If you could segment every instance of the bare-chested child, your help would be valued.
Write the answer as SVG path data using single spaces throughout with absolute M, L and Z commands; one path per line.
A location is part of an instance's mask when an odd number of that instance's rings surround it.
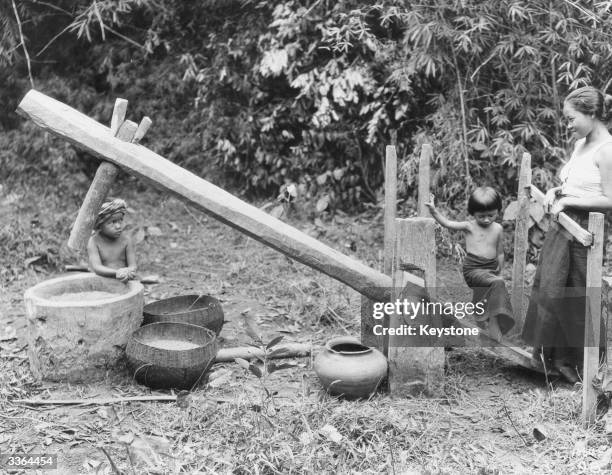
M 127 207 L 125 201 L 121 199 L 115 199 L 102 205 L 94 226 L 94 232 L 89 240 L 87 248 L 90 270 L 101 276 L 115 278 L 123 282 L 136 278 L 135 272 L 137 268 L 135 252 L 129 236 L 123 233 L 124 225 L 123 218 L 127 211 Z
M 466 221 L 452 221 L 441 215 L 435 207 L 432 196 L 430 202 L 426 204 L 435 220 L 445 228 L 464 232 L 467 255 L 465 257 L 463 267 L 463 275 L 467 284 L 473 291 L 473 303 L 484 302 L 485 311 L 483 315 L 475 315 L 477 324 L 486 328 L 490 336 L 497 341 L 501 341 L 502 335 L 508 332 L 514 325 L 510 300 L 504 281 L 500 275 L 504 264 L 503 239 L 503 227 L 495 221 L 502 206 L 501 197 L 497 191 L 490 187 L 478 187 L 471 195 L 468 201 L 468 213 L 473 219 Z

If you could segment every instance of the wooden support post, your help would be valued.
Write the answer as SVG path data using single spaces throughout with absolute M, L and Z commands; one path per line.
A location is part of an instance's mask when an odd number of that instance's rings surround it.
M 386 147 L 385 184 L 384 233 L 384 272 L 387 276 L 392 274 L 393 263 L 395 242 L 395 224 L 397 212 L 397 162 L 396 147 L 392 145 Z
M 97 213 L 109 192 L 118 174 L 118 168 L 113 164 L 105 161 L 100 164 L 73 225 L 67 244 L 70 249 L 79 252 L 85 249 L 94 225 Z M 119 97 L 115 102 L 111 123 L 111 134 L 121 140 L 128 142 L 132 141 L 139 128 L 136 123 L 125 119 L 128 101 Z M 151 124 L 149 117 L 142 121 L 139 140 L 143 137 Z
M 419 178 L 418 185 L 418 215 L 424 217 L 431 217 L 429 210 L 425 205 L 429 200 L 430 196 L 430 165 L 433 154 L 432 146 L 426 143 L 422 145 L 419 163 L 419 169 L 418 174 Z
M 599 365 L 599 348 L 600 344 L 602 268 L 604 237 L 604 214 L 590 212 L 588 230 L 593 237 L 593 243 L 588 250 L 587 263 L 586 290 L 585 323 L 583 381 L 583 400 L 582 415 L 585 426 L 595 422 L 596 415 L 597 395 L 593 386 L 593 378 L 597 376 Z
M 435 240 L 435 231 L 434 220 L 430 218 L 396 219 L 396 254 L 393 273 L 393 302 L 405 299 L 416 303 L 429 300 L 426 289 L 433 289 L 436 281 Z M 389 338 L 389 386 L 392 394 L 402 396 L 425 394 L 430 395 L 440 394 L 444 383 L 444 346 L 424 346 L 431 342 L 418 335 L 409 337 L 392 335 Z M 411 285 L 411 292 L 404 292 L 405 281 L 403 268 L 406 264 L 423 268 L 425 278 L 425 289 L 418 289 Z M 428 324 L 439 327 L 440 321 L 431 321 L 434 317 L 430 315 L 417 315 L 415 319 L 411 319 L 411 315 L 397 313 L 391 316 L 390 328 L 401 328 L 401 325 Z
M 387 275 L 391 276 L 392 272 L 395 241 L 395 222 L 397 211 L 397 162 L 396 147 L 393 145 L 388 145 L 385 151 L 385 170 L 384 237 L 383 272 Z M 381 321 L 373 319 L 373 307 L 374 301 L 363 297 L 361 307 L 361 340 L 362 344 L 379 349 L 383 354 L 388 355 L 388 336 L 382 335 L 375 335 L 373 329 L 375 325 L 381 324 L 387 328 L 389 324 L 389 320 L 387 316 Z
M 513 311 L 513 315 L 516 323 L 512 333 L 517 335 L 521 332 L 526 313 L 526 304 L 525 281 L 524 277 L 528 244 L 528 236 L 530 217 L 531 157 L 529 153 L 524 153 L 522 159 L 520 167 L 518 191 L 518 211 L 515 223 L 514 252 L 514 256 L 512 274 L 512 288 L 511 299 Z

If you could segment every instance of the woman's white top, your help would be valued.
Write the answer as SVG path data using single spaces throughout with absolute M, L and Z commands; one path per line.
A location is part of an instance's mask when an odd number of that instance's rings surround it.
M 584 138 L 577 141 L 573 152 L 570 159 L 561 170 L 559 176 L 562 182 L 561 195 L 582 198 L 589 198 L 605 196 L 603 190 L 601 173 L 594 159 L 596 154 L 602 146 L 611 143 L 612 141 L 605 142 L 589 151 L 577 155 L 576 150 L 581 149 L 585 140 Z

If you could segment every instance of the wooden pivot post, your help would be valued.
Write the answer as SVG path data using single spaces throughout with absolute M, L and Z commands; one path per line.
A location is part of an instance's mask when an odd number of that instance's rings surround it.
M 392 269 L 395 239 L 395 222 L 397 211 L 397 162 L 396 147 L 393 145 L 386 146 L 384 208 L 384 243 L 383 272 L 391 277 Z M 378 335 L 374 334 L 374 326 L 380 324 L 386 327 L 389 323 L 388 316 L 379 321 L 373 318 L 373 307 L 374 301 L 364 297 L 361 303 L 361 340 L 362 344 L 379 349 L 383 354 L 387 355 L 388 343 L 388 338 L 383 335 Z
M 384 272 L 387 276 L 392 274 L 395 239 L 395 222 L 397 214 L 397 155 L 395 145 L 386 146 L 385 181 L 384 238 L 384 257 L 383 264 Z
M 418 215 L 424 217 L 431 217 L 429 210 L 425 205 L 425 203 L 429 202 L 430 196 L 430 165 L 433 154 L 432 146 L 426 143 L 422 145 L 422 147 L 419 161 L 418 180 Z
M 393 304 L 399 300 L 417 303 L 428 301 L 427 289 L 434 289 L 436 278 L 435 243 L 435 227 L 433 218 L 396 219 L 396 256 L 394 260 L 393 279 Z M 437 346 L 426 346 L 434 342 L 427 337 L 419 336 L 418 331 L 416 336 L 407 337 L 394 335 L 389 335 L 389 389 L 394 395 L 403 396 L 424 394 L 429 395 L 440 394 L 444 383 L 444 364 L 445 358 L 443 345 Z M 421 313 L 412 320 L 410 315 L 403 312 L 390 315 L 390 329 L 402 328 L 401 325 L 412 325 L 427 324 L 440 328 L 440 323 L 434 316 Z M 401 268 L 407 264 L 424 269 L 425 289 L 418 289 L 411 284 L 409 293 L 404 291 L 406 282 L 405 273 Z
M 590 212 L 588 230 L 593 237 L 593 244 L 588 248 L 587 263 L 586 290 L 585 319 L 584 354 L 583 373 L 583 398 L 582 415 L 585 426 L 594 423 L 596 418 L 597 395 L 592 383 L 598 372 L 599 366 L 599 348 L 600 344 L 602 268 L 604 237 L 604 214 Z
M 98 168 L 88 191 L 80 208 L 68 240 L 68 247 L 75 251 L 79 252 L 86 248 L 87 243 L 93 229 L 97 214 L 116 178 L 118 173 L 118 168 L 110 162 L 103 161 Z M 128 101 L 119 97 L 115 102 L 111 123 L 110 134 L 120 140 L 136 143 L 142 139 L 152 123 L 148 117 L 144 117 L 139 125 L 131 121 L 125 119 Z
M 525 281 L 524 277 L 528 245 L 528 235 L 530 218 L 531 176 L 531 157 L 529 153 L 524 153 L 522 157 L 519 174 L 518 195 L 518 211 L 515 223 L 514 256 L 512 274 L 512 287 L 511 300 L 515 324 L 512 334 L 519 334 L 522 329 L 526 313 L 526 304 Z

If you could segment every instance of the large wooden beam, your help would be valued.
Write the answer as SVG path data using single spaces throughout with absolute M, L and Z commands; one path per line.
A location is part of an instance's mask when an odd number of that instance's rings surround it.
M 140 145 L 125 142 L 112 136 L 109 128 L 70 107 L 35 90 L 30 90 L 18 106 L 18 112 L 33 121 L 40 127 L 71 142 L 98 157 L 123 168 L 130 173 L 151 183 L 156 187 L 172 194 L 234 228 L 292 258 L 348 285 L 362 294 L 381 301 L 393 284 L 391 278 L 359 261 L 349 257 L 264 212 Z M 412 281 L 417 285 L 422 285 L 422 280 L 413 275 Z

